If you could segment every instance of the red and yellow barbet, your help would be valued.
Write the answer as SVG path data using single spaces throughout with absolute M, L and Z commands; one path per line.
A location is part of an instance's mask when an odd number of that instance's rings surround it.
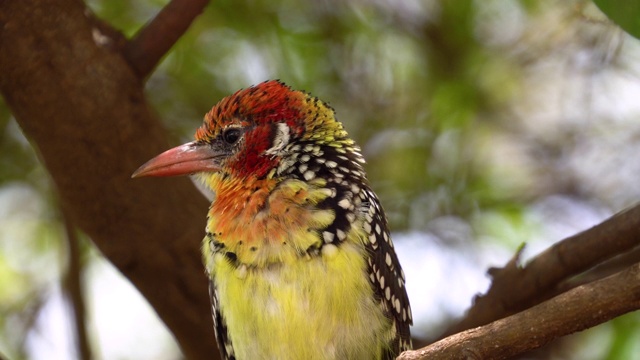
M 393 359 L 402 351 L 411 348 L 410 329 L 412 317 L 403 274 L 391 240 L 384 212 L 376 196 L 368 185 L 359 148 L 336 119 L 334 110 L 324 102 L 303 92 L 295 91 L 279 81 L 269 81 L 237 92 L 219 102 L 205 117 L 204 124 L 196 132 L 195 141 L 172 149 L 151 160 L 134 173 L 134 177 L 194 174 L 217 194 L 209 210 L 203 249 L 204 259 L 210 279 L 210 293 L 217 340 L 224 359 Z

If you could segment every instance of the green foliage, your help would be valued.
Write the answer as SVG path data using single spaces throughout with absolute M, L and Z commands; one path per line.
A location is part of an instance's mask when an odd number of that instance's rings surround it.
M 6 156 L 0 156 L 0 185 L 14 181 L 18 181 L 23 179 L 35 170 L 37 162 L 32 149 L 22 135 L 16 124 L 12 119 L 9 110 L 4 104 L 0 97 L 0 153 Z
M 594 0 L 594 2 L 600 9 L 604 13 L 615 23 L 627 32 L 637 38 L 640 38 L 640 2 L 625 0 Z
M 640 344 L 637 339 L 640 339 L 640 329 L 638 325 L 640 322 L 640 314 L 636 312 L 637 313 L 631 313 L 613 320 L 611 323 L 613 330 L 612 338 L 613 342 L 606 357 L 609 359 L 623 360 L 624 359 L 632 359 L 636 357 L 640 354 Z

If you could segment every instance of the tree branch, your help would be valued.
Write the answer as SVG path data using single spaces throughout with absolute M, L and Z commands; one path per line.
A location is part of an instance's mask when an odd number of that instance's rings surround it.
M 640 262 L 640 246 L 619 255 L 599 264 L 583 273 L 577 276 L 564 281 L 554 288 L 554 296 L 567 291 L 578 286 L 604 278 L 620 271 L 636 263 Z
M 146 78 L 169 50 L 188 28 L 192 22 L 204 9 L 210 0 L 172 0 L 125 45 L 125 56 L 130 64 L 141 78 Z
M 78 239 L 75 228 L 63 208 L 61 211 L 66 234 L 67 252 L 68 264 L 64 279 L 64 287 L 73 316 L 73 326 L 75 330 L 76 339 L 77 355 L 78 359 L 85 360 L 93 359 L 87 333 L 86 321 L 86 309 L 81 278 L 83 267 Z
M 563 281 L 601 263 L 606 260 L 640 245 L 640 204 L 611 217 L 602 223 L 557 243 L 535 257 L 524 268 L 518 267 L 519 251 L 504 268 L 496 268 L 489 270 L 493 278 L 491 287 L 485 295 L 476 297 L 474 304 L 466 314 L 464 319 L 447 330 L 444 336 L 485 324 L 522 310 L 546 300 L 557 293 L 556 288 Z
M 201 261 L 200 248 L 208 203 L 187 178 L 175 179 L 131 180 L 130 176 L 139 165 L 169 147 L 165 131 L 144 97 L 142 80 L 134 73 L 120 51 L 103 38 L 107 32 L 96 24 L 80 0 L 36 0 L 0 1 L 0 90 L 22 130 L 38 152 L 60 195 L 60 199 L 72 222 L 86 233 L 109 261 L 121 271 L 145 297 L 174 335 L 186 357 L 190 359 L 216 359 L 218 352 L 215 344 L 206 279 Z
M 451 336 L 421 349 L 402 353 L 398 360 L 412 360 L 427 359 L 431 360 L 446 359 L 504 359 L 539 347 L 557 338 L 598 325 L 628 312 L 640 309 L 640 264 L 635 264 L 627 269 L 604 279 L 580 286 L 543 303 L 516 314 L 481 327 L 468 330 Z

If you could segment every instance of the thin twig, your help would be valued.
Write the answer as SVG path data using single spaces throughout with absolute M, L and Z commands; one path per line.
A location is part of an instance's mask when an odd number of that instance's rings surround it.
M 172 0 L 126 44 L 124 53 L 129 63 L 141 78 L 146 78 L 153 70 L 163 57 L 188 28 L 196 17 L 203 11 L 209 0 Z
M 90 360 L 92 355 L 87 333 L 86 321 L 86 309 L 81 279 L 83 267 L 79 245 L 79 240 L 77 236 L 76 230 L 67 214 L 62 209 L 62 213 L 66 235 L 68 265 L 64 280 L 64 288 L 73 316 L 74 325 L 78 358 L 82 360 Z

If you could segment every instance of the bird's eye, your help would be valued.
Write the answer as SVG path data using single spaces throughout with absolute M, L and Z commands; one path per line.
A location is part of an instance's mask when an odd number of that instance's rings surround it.
M 225 130 L 224 130 L 222 134 L 223 139 L 227 144 L 232 145 L 236 143 L 240 138 L 242 133 L 240 129 L 238 128 L 229 128 Z

